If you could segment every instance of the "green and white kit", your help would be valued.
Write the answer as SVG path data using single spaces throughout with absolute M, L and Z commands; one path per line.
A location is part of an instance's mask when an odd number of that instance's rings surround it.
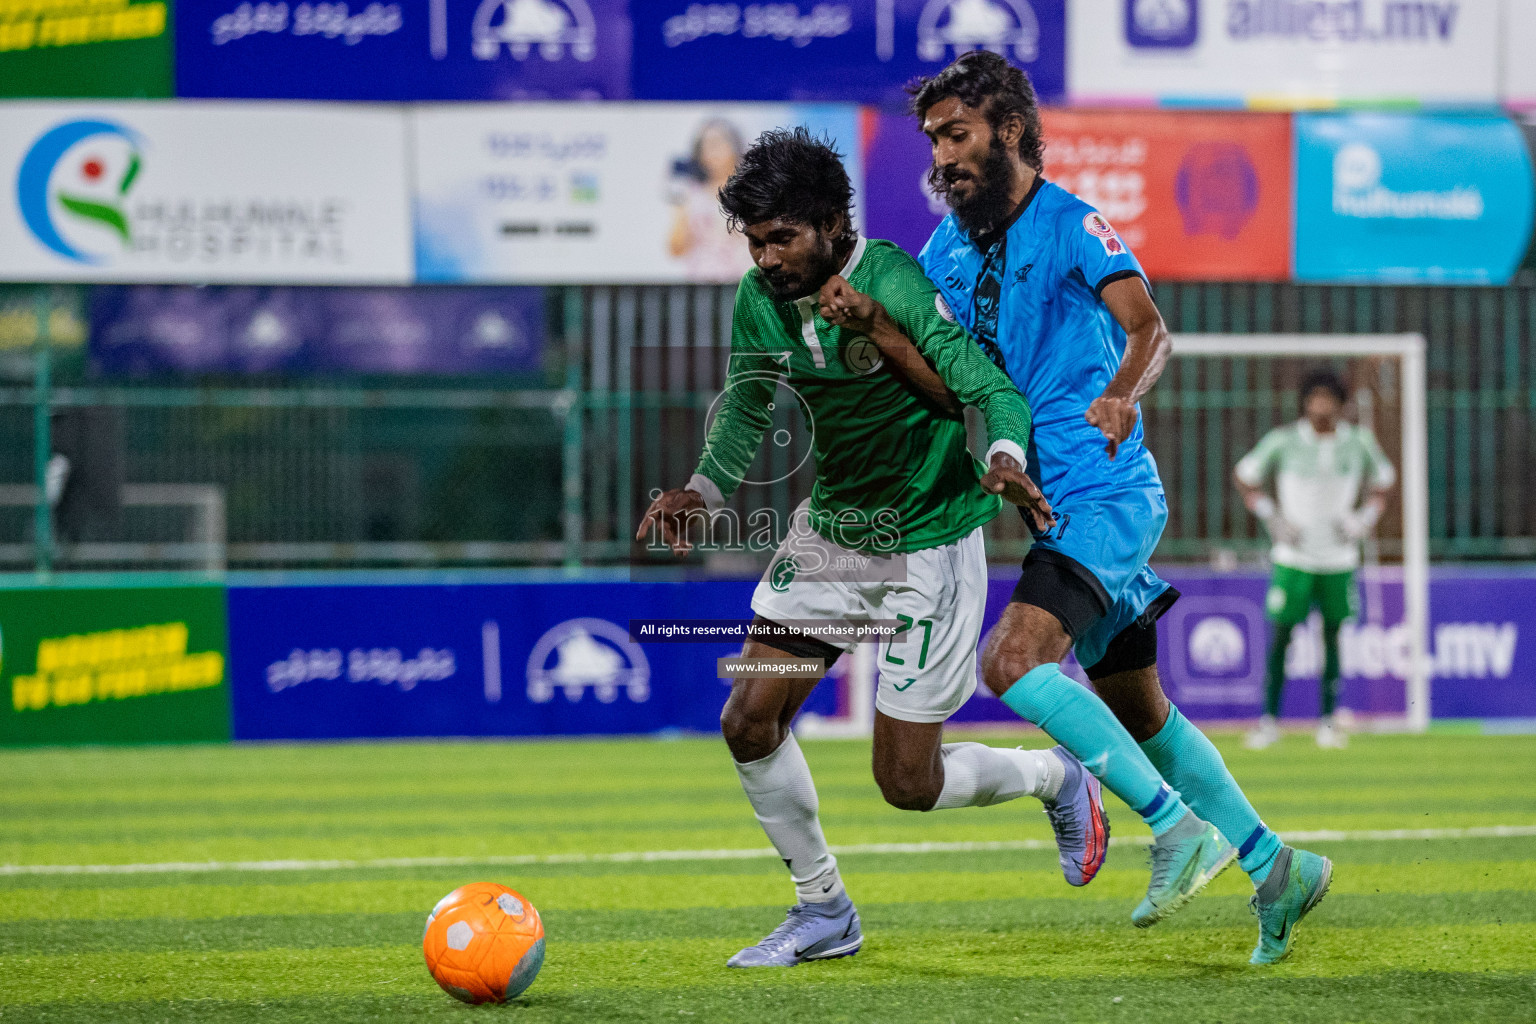
M 880 643 L 877 708 L 894 718 L 924 722 L 942 721 L 963 704 L 975 687 L 975 653 L 985 601 L 986 563 L 980 528 L 997 514 L 1001 500 L 978 485 L 986 468 L 969 453 L 963 417 L 937 409 L 886 366 L 871 339 L 821 319 L 815 294 L 796 301 L 775 301 L 759 271 L 753 268 L 743 278 L 736 298 L 729 379 L 689 488 L 698 491 L 712 510 L 721 507 L 745 476 L 770 422 L 770 404 L 781 379 L 801 397 L 809 414 L 818 471 L 811 497 L 796 510 L 796 522 L 752 596 L 755 613 L 787 625 L 810 620 L 909 620 L 905 642 Z M 1030 423 L 1028 406 L 1011 381 L 972 344 L 915 261 L 891 242 L 859 239 L 842 273 L 853 287 L 877 300 L 962 403 L 981 409 L 992 442 L 986 457 L 1003 450 L 1024 466 Z
M 1299 623 L 1314 602 L 1322 606 L 1326 617 L 1333 622 L 1353 613 L 1353 571 L 1360 565 L 1359 529 L 1352 529 L 1364 483 L 1381 490 L 1395 483 L 1395 471 L 1370 430 L 1340 421 L 1332 434 L 1319 435 L 1305 418 L 1271 431 L 1237 464 L 1236 475 L 1245 486 L 1260 487 L 1273 474 L 1278 514 L 1295 530 L 1296 537 L 1277 536 L 1270 555 L 1277 569 L 1267 608 L 1272 619 Z

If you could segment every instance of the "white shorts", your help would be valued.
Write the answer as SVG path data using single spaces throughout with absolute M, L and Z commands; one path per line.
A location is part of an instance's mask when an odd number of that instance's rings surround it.
M 969 699 L 977 685 L 976 655 L 986 597 L 987 571 L 982 529 L 978 528 L 952 543 L 912 552 L 878 556 L 849 551 L 809 531 L 794 531 L 779 549 L 753 595 L 751 606 L 756 614 L 784 625 L 829 620 L 856 623 L 891 619 L 906 627 L 905 640 L 881 640 L 876 655 L 878 674 L 876 708 L 889 717 L 907 722 L 944 722 Z M 846 652 L 855 640 L 826 641 Z M 795 510 L 800 521 L 806 504 Z

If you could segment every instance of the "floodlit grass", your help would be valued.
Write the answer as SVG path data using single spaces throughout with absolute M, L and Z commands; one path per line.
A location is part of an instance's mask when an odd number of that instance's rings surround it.
M 0 876 L 0 1021 L 320 1022 L 447 1020 L 483 1012 L 519 1021 L 963 1022 L 1006 1021 L 1536 1021 L 1536 837 L 1334 841 L 1308 844 L 1337 862 L 1332 894 L 1302 927 L 1292 959 L 1269 969 L 1246 964 L 1257 930 L 1246 910 L 1249 883 L 1235 868 L 1179 916 L 1144 933 L 1131 927 L 1128 914 L 1146 884 L 1143 849 L 1117 845 L 1096 882 L 1081 891 L 1065 886 L 1049 851 L 845 854 L 842 868 L 865 923 L 866 947 L 857 957 L 781 971 L 728 971 L 724 959 L 777 924 L 793 893 L 774 858 L 507 865 L 361 867 Z M 506 856 L 759 848 L 765 845 L 718 741 L 374 744 L 9 751 L 0 753 L 0 864 L 37 865 Z M 1321 753 L 1297 737 L 1258 755 L 1221 742 L 1236 775 L 1277 830 L 1364 830 L 1536 825 L 1536 738 L 1441 735 L 1357 738 L 1347 751 Z M 442 995 L 425 971 L 418 944 L 425 913 L 451 887 L 491 879 L 519 888 L 541 908 L 550 937 L 545 969 L 526 995 L 508 1007 L 469 1009 Z M 1049 839 L 1046 820 L 1031 802 L 919 816 L 885 807 L 869 777 L 866 743 L 807 743 L 830 841 L 841 844 Z M 1110 805 L 1117 837 L 1146 834 L 1127 808 Z

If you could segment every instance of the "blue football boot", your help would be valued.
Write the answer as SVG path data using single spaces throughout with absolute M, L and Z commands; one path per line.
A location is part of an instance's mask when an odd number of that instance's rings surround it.
M 795 965 L 807 961 L 850 956 L 858 952 L 863 940 L 859 916 L 846 891 L 832 901 L 821 903 L 798 903 L 791 907 L 784 922 L 757 944 L 743 949 L 729 959 L 728 966 L 739 968 Z
M 1056 800 L 1043 803 L 1054 831 L 1059 853 L 1059 862 L 1067 882 L 1074 886 L 1084 886 L 1093 879 L 1105 860 L 1110 832 L 1109 819 L 1103 804 L 1101 783 L 1064 746 L 1057 746 L 1050 752 L 1058 757 L 1065 765 L 1065 777 Z

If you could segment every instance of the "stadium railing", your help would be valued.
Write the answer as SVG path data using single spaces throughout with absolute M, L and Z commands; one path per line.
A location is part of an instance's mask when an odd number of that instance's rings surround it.
M 231 568 L 613 564 L 625 560 L 634 523 L 655 487 L 677 486 L 692 472 L 710 407 L 724 379 L 733 288 L 710 286 L 560 288 L 551 307 L 543 387 L 507 388 L 496 381 L 298 382 L 258 386 L 112 382 L 66 375 L 46 391 L 47 408 L 120 408 L 125 418 L 126 479 L 137 485 L 194 485 L 220 489 L 226 502 L 227 562 Z M 1171 328 L 1178 333 L 1422 333 L 1428 340 L 1429 549 L 1437 560 L 1536 558 L 1536 465 L 1500 455 L 1536 449 L 1536 286 L 1482 288 L 1182 283 L 1158 285 L 1157 298 Z M 1158 557 L 1186 561 L 1257 557 L 1266 543 L 1229 488 L 1230 465 L 1258 427 L 1294 417 L 1294 381 L 1257 363 L 1243 379 L 1216 379 L 1175 365 L 1144 404 L 1151 447 L 1159 459 L 1173 512 Z M 123 568 L 180 568 L 189 563 L 164 545 L 193 542 L 188 507 L 125 507 L 111 565 Z M 32 483 L 39 389 L 18 381 L 0 389 L 0 484 Z M 770 453 L 769 480 L 751 500 L 787 510 L 809 492 L 811 465 L 792 471 L 806 438 Z M 0 569 L 24 570 L 37 560 L 32 510 L 0 504 Z M 993 526 L 991 554 L 1011 561 L 1025 544 L 1018 517 L 1004 515 Z M 1239 417 L 1207 416 L 1199 432 L 1171 428 L 1189 410 L 1227 410 Z M 79 567 L 64 547 L 54 551 L 61 568 Z M 1382 554 L 1395 556 L 1389 532 Z

